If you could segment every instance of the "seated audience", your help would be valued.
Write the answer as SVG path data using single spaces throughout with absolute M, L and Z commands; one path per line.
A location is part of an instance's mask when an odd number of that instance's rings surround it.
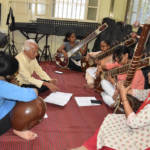
M 50 78 L 45 71 L 44 72 L 38 63 L 36 59 L 36 58 L 38 54 L 38 47 L 37 43 L 33 40 L 29 39 L 30 40 L 26 40 L 24 44 L 23 51 L 19 53 L 16 57 L 19 63 L 19 69 L 17 77 L 18 82 L 19 80 L 19 85 L 25 87 L 37 88 L 39 93 L 43 92 L 49 89 L 50 91 L 54 92 L 57 90 L 57 86 L 54 84 L 56 84 L 56 80 Z M 41 78 L 41 80 L 37 79 L 32 76 L 34 72 Z

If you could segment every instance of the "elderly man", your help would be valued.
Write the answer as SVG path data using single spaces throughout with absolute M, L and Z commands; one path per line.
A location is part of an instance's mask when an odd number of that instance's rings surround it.
M 52 79 L 48 76 L 46 72 L 44 72 L 38 63 L 36 59 L 36 57 L 38 54 L 38 46 L 36 42 L 34 40 L 30 39 L 28 40 L 26 40 L 24 44 L 23 51 L 19 53 L 16 57 L 19 63 L 19 72 L 17 76 L 17 80 L 19 81 L 20 86 L 26 87 L 37 88 L 39 93 L 43 92 L 49 89 L 50 90 L 53 92 L 55 92 L 57 89 L 56 84 L 55 86 L 56 80 Z M 40 80 L 33 77 L 32 76 L 33 72 L 34 72 L 42 79 Z

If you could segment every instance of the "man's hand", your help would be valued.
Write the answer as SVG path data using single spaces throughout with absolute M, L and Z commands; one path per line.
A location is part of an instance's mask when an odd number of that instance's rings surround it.
M 48 88 L 53 92 L 56 92 L 58 89 L 58 87 L 54 84 L 50 82 L 44 82 L 43 85 L 44 85 Z
M 57 80 L 58 79 L 53 79 L 48 82 L 55 84 L 56 86 Z

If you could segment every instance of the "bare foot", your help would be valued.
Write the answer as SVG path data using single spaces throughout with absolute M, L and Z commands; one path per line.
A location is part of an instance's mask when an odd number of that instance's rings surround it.
M 13 130 L 14 134 L 15 134 L 20 137 L 26 140 L 34 140 L 38 135 L 37 134 L 33 132 L 28 130 L 24 131 Z

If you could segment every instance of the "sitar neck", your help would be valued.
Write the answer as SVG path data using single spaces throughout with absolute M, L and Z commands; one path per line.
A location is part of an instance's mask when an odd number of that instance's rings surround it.
M 141 35 L 137 45 L 135 49 L 135 51 L 130 67 L 127 73 L 126 83 L 125 81 L 124 86 L 127 87 L 131 84 L 131 83 L 133 79 L 134 75 L 139 64 L 139 62 L 143 54 L 143 51 L 145 46 L 147 42 L 148 36 L 149 38 L 150 25 L 148 24 L 144 24 L 144 26 L 143 26 Z
M 76 52 L 86 44 L 92 40 L 99 34 L 107 28 L 108 26 L 105 22 L 104 24 L 97 28 L 95 31 L 88 35 L 85 39 L 81 40 L 81 42 L 80 42 L 75 46 L 68 52 L 67 53 L 68 57 L 72 56 L 75 52 Z
M 119 45 L 121 44 L 117 45 L 113 47 L 105 52 L 99 53 L 96 57 L 96 59 L 100 60 L 112 54 L 113 54 L 114 50 L 119 46 L 121 46 Z
M 108 50 L 98 54 L 96 57 L 99 61 L 100 60 L 112 54 L 113 54 L 113 53 L 117 47 L 121 46 L 122 45 L 128 46 L 127 47 L 132 45 L 132 44 L 136 43 L 136 39 L 134 38 L 129 38 L 130 36 L 131 35 L 128 36 L 125 38 L 126 40 L 122 42 L 121 42 L 118 44 L 114 46 Z M 128 38 L 130 39 L 127 39 Z
M 127 73 L 128 70 L 131 64 L 126 64 L 126 65 L 116 68 L 113 69 L 108 71 L 104 72 L 104 76 L 105 78 L 109 75 L 111 75 L 113 77 L 117 75 Z M 145 58 L 140 61 L 139 62 L 138 67 L 137 65 L 137 69 L 141 69 L 149 65 L 150 65 L 150 57 L 146 57 L 148 58 Z

